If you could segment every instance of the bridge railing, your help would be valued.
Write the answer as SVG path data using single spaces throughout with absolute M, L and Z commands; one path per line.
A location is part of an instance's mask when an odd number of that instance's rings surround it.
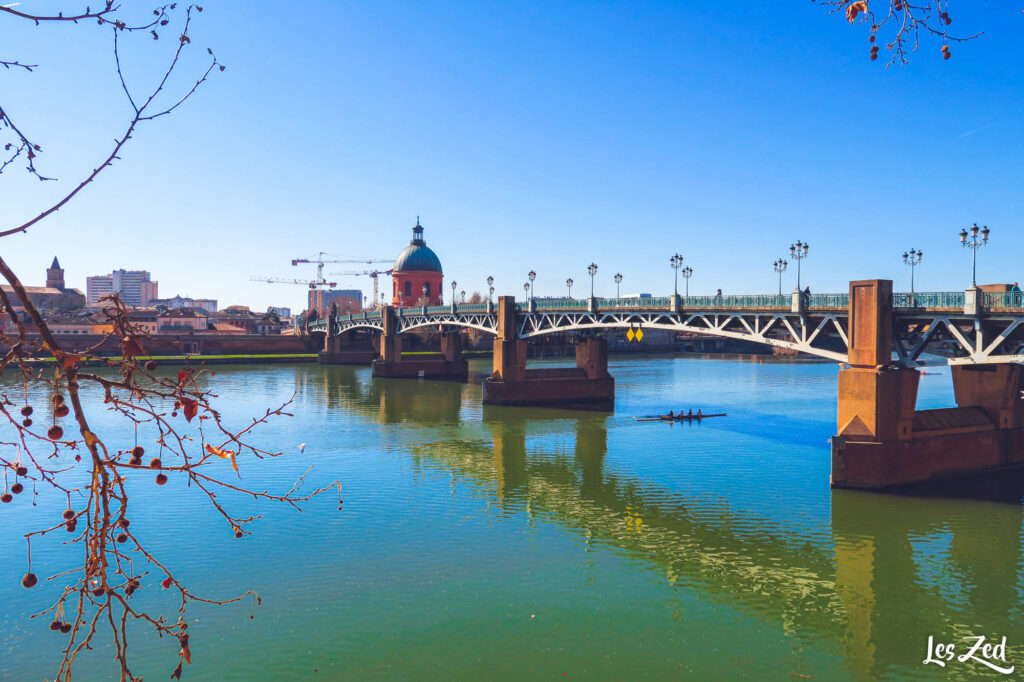
M 924 292 L 904 293 L 893 293 L 893 308 L 900 308 L 964 309 L 964 292 Z
M 1020 291 L 1007 291 L 1003 292 L 984 292 L 983 297 L 983 304 L 986 309 L 1024 309 L 1024 292 Z
M 670 307 L 671 303 L 671 297 L 633 297 L 629 298 L 597 298 L 597 305 L 598 309 L 666 309 Z
M 535 302 L 537 310 L 588 310 L 588 303 L 587 299 L 560 299 L 558 300 L 547 300 Z M 520 302 L 516 301 L 516 307 L 520 310 L 528 310 L 529 306 L 528 302 Z
M 849 308 L 849 293 L 823 293 L 821 294 L 812 294 L 808 296 L 807 305 L 810 308 Z
M 475 303 L 471 304 L 457 304 L 455 309 L 459 312 L 473 313 L 486 312 L 488 307 L 486 303 Z
M 789 308 L 792 300 L 787 296 L 757 294 L 750 295 L 698 296 L 680 297 L 682 309 L 729 308 L 763 308 L 767 309 L 780 308 Z

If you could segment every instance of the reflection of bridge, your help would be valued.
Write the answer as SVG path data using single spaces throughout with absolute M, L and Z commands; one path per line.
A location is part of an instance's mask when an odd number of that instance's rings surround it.
M 537 411 L 485 408 L 478 431 L 478 408 L 472 411 L 474 424 L 466 424 L 464 411 L 471 405 L 469 389 L 453 384 L 361 380 L 352 369 L 335 369 L 315 377 L 323 383 L 328 406 L 341 406 L 384 424 L 402 422 L 430 433 L 410 453 L 417 468 L 440 471 L 485 492 L 488 507 L 498 507 L 500 516 L 523 514 L 573 533 L 589 546 L 607 547 L 663 576 L 665 583 L 737 611 L 772 631 L 776 625 L 797 645 L 840 655 L 855 679 L 904 679 L 920 664 L 928 634 L 951 639 L 970 634 L 995 636 L 1020 630 L 1019 587 L 1022 510 L 1019 504 L 987 505 L 983 511 L 964 506 L 952 515 L 946 500 L 892 498 L 838 490 L 831 495 L 831 515 L 803 529 L 791 519 L 755 513 L 717 497 L 671 489 L 633 473 L 618 471 L 607 462 L 609 423 L 604 415 L 558 412 L 552 421 Z M 964 665 L 943 671 L 950 679 L 969 678 L 973 669 Z M 1023 653 L 1011 636 L 1009 660 L 1018 661 Z M 674 591 L 664 590 L 671 608 Z M 977 632 L 966 630 L 968 624 L 980 624 Z M 983 515 L 985 530 L 979 534 L 978 523 Z
M 852 281 L 849 294 L 728 297 L 678 297 L 632 301 L 612 299 L 517 304 L 512 297 L 500 297 L 496 311 L 492 303 L 428 307 L 331 317 L 314 330 L 325 334 L 324 362 L 347 361 L 346 346 L 359 331 L 375 334 L 376 349 L 353 354 L 359 361 L 373 360 L 374 376 L 390 377 L 440 376 L 465 379 L 467 366 L 461 355 L 459 330 L 472 329 L 494 334 L 493 373 L 484 383 L 485 404 L 561 406 L 611 410 L 614 404 L 614 380 L 608 371 L 608 341 L 596 332 L 612 329 L 664 329 L 746 340 L 798 351 L 850 365 L 839 374 L 837 438 L 833 439 L 833 485 L 878 489 L 968 471 L 1024 464 L 1024 364 L 1024 293 L 989 294 L 973 288 L 962 294 L 893 294 L 891 280 Z M 952 364 L 957 407 L 941 410 L 915 411 L 920 366 L 930 363 Z M 526 343 L 532 338 L 555 333 L 577 334 L 576 368 L 527 369 Z M 401 353 L 401 334 L 434 326 L 442 333 L 440 358 L 411 358 Z M 923 361 L 926 352 L 948 356 Z

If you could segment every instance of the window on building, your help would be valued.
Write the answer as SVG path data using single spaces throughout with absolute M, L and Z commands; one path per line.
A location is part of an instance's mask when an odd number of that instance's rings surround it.
M 405 283 L 405 291 L 404 293 L 405 297 L 411 297 L 412 293 L 411 288 L 411 282 L 407 281 Z
M 431 294 L 430 285 L 429 281 L 428 282 L 424 284 L 424 288 L 425 298 L 429 298 Z

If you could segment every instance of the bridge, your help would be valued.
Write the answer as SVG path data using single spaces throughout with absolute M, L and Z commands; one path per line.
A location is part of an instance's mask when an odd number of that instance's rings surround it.
M 848 293 L 734 296 L 519 301 L 504 295 L 495 303 L 407 308 L 331 316 L 310 328 L 325 335 L 322 363 L 372 362 L 374 376 L 466 378 L 469 370 L 461 354 L 460 330 L 471 329 L 494 335 L 493 372 L 484 383 L 484 403 L 504 405 L 536 405 L 609 410 L 614 408 L 614 380 L 608 371 L 608 346 L 602 331 L 660 329 L 745 340 L 792 350 L 839 363 L 837 435 L 832 441 L 833 486 L 886 488 L 984 469 L 1024 465 L 1024 364 L 1024 292 L 985 292 L 975 287 L 963 292 L 893 293 L 891 280 L 851 281 Z M 557 333 L 576 335 L 576 368 L 527 369 L 526 343 L 535 338 Z M 915 410 L 920 366 L 952 365 L 957 407 L 920 411 Z M 430 358 L 402 356 L 401 335 L 424 327 L 441 331 L 441 355 Z M 373 350 L 353 350 L 352 339 L 367 332 L 373 337 Z

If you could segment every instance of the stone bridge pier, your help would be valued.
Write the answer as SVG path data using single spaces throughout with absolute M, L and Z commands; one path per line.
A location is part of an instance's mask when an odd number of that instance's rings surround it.
M 1024 402 L 1021 398 L 1024 376 L 1020 364 L 957 364 L 951 368 L 957 407 L 916 411 L 919 370 L 894 367 L 892 360 L 893 337 L 892 282 L 887 280 L 851 281 L 849 304 L 849 368 L 839 371 L 838 388 L 837 434 L 832 440 L 832 487 L 882 489 L 1024 464 Z
M 614 407 L 614 380 L 608 372 L 608 342 L 602 338 L 588 338 L 580 340 L 576 347 L 576 368 L 526 369 L 526 340 L 519 339 L 514 296 L 503 296 L 498 299 L 497 335 L 493 351 L 493 374 L 485 380 L 483 387 L 483 404 L 499 405 L 539 406 L 612 411 Z
M 468 364 L 462 354 L 462 340 L 458 331 L 441 334 L 441 353 L 412 356 L 402 356 L 401 338 L 398 334 L 398 321 L 393 307 L 384 308 L 382 321 L 383 329 L 379 343 L 379 356 L 372 362 L 372 375 L 376 377 L 397 378 L 439 378 L 465 381 L 468 377 Z
M 369 365 L 379 354 L 379 338 L 375 335 L 358 335 L 355 331 L 337 335 L 325 334 L 324 349 L 318 354 L 318 364 Z

